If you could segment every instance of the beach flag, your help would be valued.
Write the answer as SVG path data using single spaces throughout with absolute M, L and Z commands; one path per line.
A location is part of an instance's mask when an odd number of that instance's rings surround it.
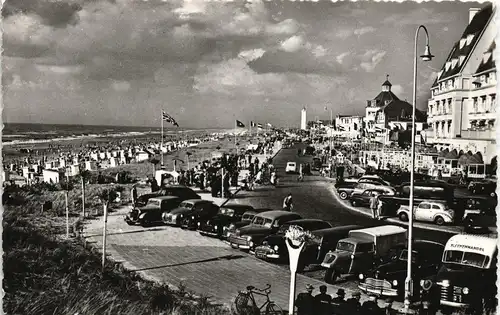
M 245 126 L 241 121 L 237 120 L 236 121 L 236 126 L 239 128 L 244 128 Z
M 162 111 L 162 118 L 163 120 L 168 122 L 172 124 L 177 127 L 179 127 L 178 123 L 175 120 L 175 119 L 164 111 Z
M 272 128 L 272 124 L 268 123 L 267 122 L 267 126 L 271 128 Z
M 262 129 L 263 127 L 263 125 L 259 123 L 257 125 L 258 128 Z
M 256 127 L 256 125 L 252 120 L 250 123 L 251 127 Z

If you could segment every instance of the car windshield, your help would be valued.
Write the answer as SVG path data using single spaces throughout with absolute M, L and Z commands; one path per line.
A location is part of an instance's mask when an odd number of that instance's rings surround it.
M 488 263 L 488 257 L 484 255 L 477 253 L 449 250 L 450 251 L 445 251 L 444 260 L 445 263 L 452 263 L 481 268 Z
M 193 208 L 193 204 L 188 202 L 182 202 L 180 205 L 181 208 L 191 209 Z
M 354 251 L 355 247 L 355 245 L 347 242 L 343 242 L 341 241 L 337 243 L 337 245 L 336 250 L 341 251 L 355 252 Z
M 408 259 L 408 250 L 403 250 L 400 255 L 399 259 L 403 261 L 407 261 Z M 411 261 L 415 263 L 417 259 L 417 252 L 413 251 L 412 252 L 412 257 Z
M 160 204 L 160 201 L 158 200 L 151 200 L 151 198 L 148 202 L 148 205 L 151 206 L 158 206 L 159 208 Z
M 252 220 L 254 217 L 254 215 L 250 214 L 246 214 L 242 216 L 242 221 L 252 221 Z
M 220 208 L 219 213 L 220 214 L 228 216 L 234 216 L 234 210 L 229 208 Z
M 252 221 L 251 223 L 255 225 L 263 225 L 264 223 L 265 218 L 264 220 L 264 218 L 259 216 L 255 216 Z
M 264 221 L 263 226 L 271 228 L 272 226 L 273 220 L 271 219 L 266 218 Z

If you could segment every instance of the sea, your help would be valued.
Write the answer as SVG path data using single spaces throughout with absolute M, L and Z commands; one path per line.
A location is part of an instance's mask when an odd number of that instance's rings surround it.
M 148 135 L 158 135 L 162 132 L 160 127 L 113 126 L 93 125 L 46 124 L 20 123 L 4 123 L 2 134 L 2 145 L 18 144 L 40 143 L 54 141 L 90 138 L 113 137 L 143 136 Z M 214 128 L 202 129 L 170 128 L 164 127 L 164 135 L 183 135 L 188 134 L 194 137 L 205 134 L 224 132 L 228 129 Z

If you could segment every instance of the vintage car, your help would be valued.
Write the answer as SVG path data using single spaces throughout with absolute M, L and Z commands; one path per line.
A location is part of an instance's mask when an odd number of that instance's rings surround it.
M 479 215 L 481 214 L 486 215 L 490 215 L 494 213 L 497 205 L 497 200 L 489 197 L 481 196 L 471 196 L 463 198 L 457 198 L 453 204 L 453 209 L 457 212 L 457 209 L 460 209 L 460 213 L 455 214 L 461 216 L 462 221 L 466 221 L 467 217 L 473 215 Z M 495 217 L 495 224 L 496 222 L 496 215 Z
M 212 202 L 204 203 L 199 202 L 191 209 L 193 210 L 191 214 L 185 216 L 181 222 L 181 228 L 186 229 L 192 230 L 196 230 L 201 223 L 211 219 L 219 212 L 220 207 Z
M 440 309 L 441 313 L 445 314 L 449 314 L 460 309 L 471 310 L 481 310 L 481 314 L 487 314 L 483 310 L 495 311 L 497 290 L 496 286 L 497 276 L 497 258 L 498 252 L 497 243 L 498 239 L 483 236 L 466 234 L 460 234 L 451 237 L 446 244 L 442 258 L 442 265 L 436 278 L 436 284 L 438 288 Z
M 426 222 L 433 222 L 438 225 L 442 225 L 446 223 L 450 224 L 454 222 L 455 216 L 454 211 L 450 209 L 446 202 L 436 201 L 425 201 L 415 206 L 413 212 L 414 220 Z M 409 206 L 402 205 L 397 212 L 397 216 L 398 216 L 400 220 L 406 222 L 409 218 Z
M 287 162 L 287 164 L 285 170 L 286 173 L 294 173 L 298 172 L 297 167 L 297 163 L 295 162 Z
M 335 186 L 339 195 L 340 199 L 345 200 L 349 198 L 354 190 L 357 184 L 356 183 L 348 182 L 342 182 L 344 183 L 339 183 L 335 184 Z
M 395 189 L 391 186 L 387 184 L 387 185 L 382 184 L 378 181 L 373 181 L 370 179 L 363 179 L 365 180 L 360 180 L 355 187 L 351 195 L 354 194 L 360 194 L 364 191 L 368 189 L 376 189 L 383 190 L 389 192 L 394 196 L 396 192 Z
M 247 211 L 243 214 L 240 221 L 232 223 L 227 227 L 223 227 L 223 231 L 224 239 L 228 239 L 229 234 L 234 233 L 237 229 L 250 224 L 256 214 L 268 211 L 270 211 L 273 209 L 265 208 L 258 208 L 260 209 L 255 209 Z
M 390 249 L 387 257 L 388 260 L 374 269 L 364 273 L 360 273 L 358 277 L 360 282 L 359 288 L 366 293 L 397 298 L 404 298 L 405 284 L 405 280 L 407 275 L 408 253 L 407 244 L 401 244 Z M 441 265 L 441 259 L 444 249 L 444 245 L 433 241 L 415 240 L 412 246 L 412 278 L 414 285 L 413 292 L 419 292 L 420 285 L 420 281 L 428 279 L 436 275 Z M 413 295 L 414 298 L 418 298 L 418 295 Z
M 471 181 L 468 186 L 468 190 L 472 192 L 473 194 L 482 195 L 488 195 L 492 196 L 495 194 L 497 185 L 496 182 L 489 180 L 484 180 L 482 181 Z
M 338 241 L 335 250 L 327 252 L 321 266 L 327 269 L 324 280 L 328 283 L 334 283 L 342 274 L 357 274 L 365 272 L 372 269 L 376 263 L 386 256 L 390 249 L 396 245 L 406 242 L 407 236 L 406 229 L 398 226 L 390 225 L 385 225 L 365 229 L 351 230 L 347 238 Z
M 202 198 L 198 194 L 188 187 L 180 185 L 168 185 L 170 186 L 165 186 L 163 187 L 159 190 L 155 192 L 146 195 L 155 196 L 176 196 L 180 198 L 182 199 L 180 200 L 196 199 L 200 199 Z
M 159 194 L 155 193 L 147 193 L 149 194 L 144 194 L 137 197 L 137 199 L 135 203 L 135 207 L 140 207 L 145 206 L 150 198 L 161 196 Z M 133 206 L 132 208 L 134 208 Z
M 150 197 L 146 205 L 141 207 L 137 207 L 133 209 L 126 215 L 124 219 L 127 224 L 132 225 L 139 223 L 142 226 L 149 226 L 154 223 L 161 222 L 163 213 L 167 213 L 179 206 L 181 199 L 175 196 L 162 196 L 158 197 Z
M 175 209 L 169 212 L 164 212 L 162 215 L 162 221 L 167 225 L 177 226 L 179 227 L 185 222 L 186 218 L 191 218 L 195 213 L 203 211 L 206 209 L 211 209 L 208 211 L 214 211 L 216 214 L 218 210 L 211 210 L 217 207 L 212 201 L 203 200 L 199 199 L 189 199 L 181 202 L 179 206 Z
M 244 214 L 254 209 L 253 207 L 248 205 L 232 204 L 227 204 L 219 208 L 219 212 L 214 217 L 209 219 L 205 221 L 200 221 L 197 228 L 198 232 L 202 235 L 223 238 L 225 229 L 232 223 L 238 222 L 242 220 Z
M 229 234 L 228 241 L 231 247 L 240 249 L 253 251 L 256 246 L 260 245 L 261 241 L 267 236 L 276 233 L 283 224 L 293 220 L 297 220 L 302 218 L 299 214 L 292 212 L 280 210 L 273 210 L 271 211 L 263 212 L 255 215 L 250 224 L 237 229 L 232 233 Z
M 291 225 L 298 227 L 302 230 L 311 232 L 311 231 L 324 229 L 332 227 L 331 224 L 325 221 L 316 219 L 300 219 L 287 222 L 280 227 L 276 234 L 270 235 L 264 238 L 261 245 L 255 248 L 255 257 L 266 260 L 284 262 L 288 261 L 288 251 L 285 242 L 285 234 Z
M 353 206 L 364 206 L 368 207 L 370 204 L 370 199 L 371 199 L 373 195 L 394 195 L 395 191 L 393 189 L 389 188 L 380 187 L 380 188 L 367 189 L 361 193 L 357 193 L 353 192 L 350 197 L 350 201 Z

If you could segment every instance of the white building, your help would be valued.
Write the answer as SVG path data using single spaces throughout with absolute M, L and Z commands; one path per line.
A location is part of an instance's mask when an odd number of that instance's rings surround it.
M 99 158 L 99 156 L 97 152 L 93 152 L 90 154 L 90 158 L 94 161 L 97 161 Z
M 307 114 L 305 106 L 301 111 L 301 118 L 300 129 L 302 130 L 306 130 L 307 128 Z
M 97 166 L 95 161 L 85 161 L 85 169 L 89 171 L 95 171 L 97 170 Z
M 69 167 L 69 176 L 76 176 L 80 174 L 80 166 L 78 164 L 74 164 Z
M 142 161 L 148 160 L 150 156 L 149 153 L 142 151 L 140 151 L 136 153 L 136 160 L 137 162 Z
M 469 155 L 480 153 L 484 163 L 489 164 L 496 155 L 495 141 L 496 119 L 496 85 L 497 81 L 494 61 L 495 45 L 494 40 L 498 27 L 496 21 L 496 6 L 490 3 L 482 9 L 470 9 L 469 18 L 469 23 L 460 39 L 456 42 L 431 89 L 431 98 L 428 102 L 428 122 L 430 130 L 426 131 L 429 144 L 433 143 L 439 150 L 447 149 L 450 151 L 454 149 L 461 155 L 470 151 Z
M 361 137 L 361 133 L 363 125 L 363 117 L 361 116 L 342 115 L 338 115 L 335 119 L 335 128 L 336 130 L 335 135 L 347 138 L 354 139 L 358 139 Z
M 54 184 L 59 183 L 60 179 L 64 176 L 64 172 L 61 172 L 57 170 L 50 170 L 46 169 L 44 170 L 43 171 L 43 181 L 47 183 L 52 183 Z

